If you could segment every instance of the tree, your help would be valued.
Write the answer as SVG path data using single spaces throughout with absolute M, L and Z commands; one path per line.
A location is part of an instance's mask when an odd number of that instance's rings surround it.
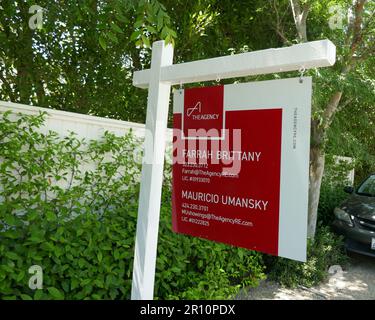
M 145 93 L 136 90 L 132 85 L 132 70 L 141 68 L 149 63 L 150 42 L 161 38 L 173 43 L 175 34 L 170 27 L 170 19 L 164 6 L 156 0 L 149 1 L 123 0 L 106 1 L 100 0 L 73 0 L 65 1 L 63 6 L 59 0 L 40 0 L 37 4 L 43 8 L 43 27 L 34 29 L 29 26 L 29 21 L 32 17 L 28 10 L 35 2 L 30 0 L 12 1 L 8 0 L 0 2 L 0 99 L 52 108 L 136 121 L 142 121 L 145 113 Z
M 310 176 L 309 199 L 308 232 L 309 237 L 314 237 L 315 233 L 320 190 L 325 164 L 325 147 L 331 125 L 337 113 L 348 105 L 354 103 L 363 104 L 367 101 L 357 101 L 361 99 L 373 102 L 374 94 L 373 87 L 366 83 L 361 63 L 371 63 L 372 55 L 375 51 L 374 39 L 375 35 L 374 10 L 374 4 L 366 0 L 346 1 L 312 1 L 290 0 L 290 6 L 292 10 L 299 42 L 304 42 L 308 40 L 309 31 L 307 18 L 310 13 L 314 13 L 314 20 L 319 20 L 319 16 L 326 18 L 329 4 L 334 4 L 352 14 L 349 23 L 345 24 L 340 31 L 325 30 L 323 34 L 320 29 L 320 36 L 325 33 L 337 44 L 337 65 L 329 71 L 324 72 L 327 78 L 318 84 L 317 90 L 326 90 L 324 94 L 317 92 L 313 106 L 313 116 L 311 124 L 312 140 L 310 154 Z M 355 88 L 358 90 L 358 85 L 367 87 L 367 91 L 362 89 L 361 96 L 356 96 Z M 313 29 L 310 33 L 312 39 L 316 34 Z

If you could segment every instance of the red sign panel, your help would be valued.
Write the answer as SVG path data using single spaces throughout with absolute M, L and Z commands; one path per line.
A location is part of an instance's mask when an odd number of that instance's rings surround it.
M 173 207 L 172 218 L 174 231 L 180 233 L 212 240 L 271 254 L 278 255 L 281 148 L 282 138 L 282 108 L 276 106 L 272 109 L 260 108 L 245 110 L 235 105 L 224 105 L 224 86 L 184 89 L 183 110 L 174 113 L 174 140 L 175 159 L 180 159 L 173 164 Z
M 191 137 L 204 136 L 205 132 L 209 132 L 209 130 L 214 129 L 213 134 L 214 135 L 223 129 L 223 117 L 224 113 L 223 106 L 223 102 L 224 86 L 214 86 L 216 87 L 194 88 L 185 91 L 184 100 L 184 116 L 183 121 L 184 125 L 183 132 L 185 137 Z

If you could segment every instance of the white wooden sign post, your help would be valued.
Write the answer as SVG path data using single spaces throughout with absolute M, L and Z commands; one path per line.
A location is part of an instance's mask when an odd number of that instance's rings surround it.
M 168 111 L 171 85 L 182 84 L 253 75 L 275 73 L 319 67 L 331 66 L 335 63 L 336 55 L 336 48 L 330 40 L 322 40 L 299 44 L 289 47 L 264 50 L 203 60 L 173 65 L 173 47 L 161 41 L 153 43 L 151 69 L 134 72 L 133 85 L 142 88 L 148 88 L 145 146 L 145 156 L 143 161 L 136 236 L 131 298 L 135 300 L 153 300 L 154 283 L 161 196 Z

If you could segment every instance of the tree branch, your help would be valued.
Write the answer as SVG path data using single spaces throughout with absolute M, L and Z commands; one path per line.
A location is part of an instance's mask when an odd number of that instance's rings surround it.
M 347 43 L 350 42 L 350 48 L 349 52 L 349 56 L 347 57 L 347 61 L 344 65 L 341 72 L 344 76 L 345 75 L 350 72 L 354 65 L 354 64 L 359 61 L 355 58 L 357 49 L 363 40 L 363 18 L 364 6 L 367 0 L 356 0 L 354 7 L 354 15 L 355 13 L 354 19 L 351 23 L 349 27 L 348 34 Z M 350 41 L 350 36 L 353 31 L 352 37 Z
M 366 49 L 367 50 L 362 51 L 360 55 L 356 55 L 352 56 L 353 65 L 354 64 L 364 61 L 370 57 L 371 56 L 375 55 L 375 43 L 371 43 L 373 44 Z
M 324 120 L 322 129 L 325 131 L 328 129 L 332 121 L 333 117 L 336 112 L 343 93 L 342 91 L 336 91 L 331 97 L 328 103 L 324 112 L 323 117 Z
M 306 3 L 302 8 L 299 0 L 290 0 L 290 3 L 292 8 L 293 16 L 298 35 L 299 41 L 302 42 L 306 42 L 308 41 L 307 36 L 307 18 L 309 11 L 311 7 L 311 3 Z
M 275 0 L 273 0 L 272 4 L 276 17 L 276 21 L 275 30 L 276 32 L 281 38 L 284 43 L 284 44 L 291 45 L 291 41 L 288 40 L 284 33 L 284 31 L 282 23 L 277 6 L 277 1 Z
M 353 37 L 352 42 L 350 47 L 351 49 L 351 54 L 353 55 L 355 51 L 362 39 L 362 30 L 363 16 L 364 6 L 367 1 L 368 0 L 357 0 L 355 4 L 355 19 L 353 23 Z
M 349 99 L 344 102 L 341 102 L 341 97 L 340 99 L 336 107 L 336 108 L 330 116 L 330 118 L 326 120 L 326 127 L 325 129 L 329 128 L 334 118 L 334 115 L 338 112 L 339 112 L 345 108 L 348 104 L 353 102 L 354 99 L 353 98 Z

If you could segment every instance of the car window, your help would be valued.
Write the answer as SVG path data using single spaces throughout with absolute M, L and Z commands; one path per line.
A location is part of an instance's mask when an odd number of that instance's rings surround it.
M 371 196 L 375 197 L 375 175 L 373 175 L 368 178 L 368 179 L 364 181 L 360 187 L 358 188 L 357 193 L 358 194 L 367 196 Z

